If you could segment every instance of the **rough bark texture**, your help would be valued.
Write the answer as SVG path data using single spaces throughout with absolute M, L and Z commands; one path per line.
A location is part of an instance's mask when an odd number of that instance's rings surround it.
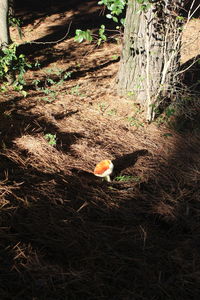
M 0 48 L 4 50 L 10 46 L 8 45 L 12 43 L 10 36 L 9 27 L 9 16 L 13 16 L 13 14 L 14 0 L 0 0 Z M 5 76 L 5 77 L 9 84 L 12 84 L 16 78 L 15 73 L 12 69 L 10 71 L 10 68 Z M 4 51 L 1 51 L 0 55 L 5 56 Z
M 125 24 L 124 41 L 120 68 L 118 76 L 118 89 L 120 94 L 132 96 L 135 101 L 140 103 L 146 107 L 148 120 L 153 119 L 154 109 L 163 98 L 170 97 L 173 93 L 178 79 L 176 75 L 179 64 L 181 40 L 181 26 L 182 21 L 178 16 L 179 11 L 185 0 L 174 1 L 172 0 L 155 1 L 149 5 L 146 9 L 142 9 L 142 6 L 135 0 L 129 0 L 128 5 Z
M 4 45 L 8 45 L 10 41 L 9 29 L 8 22 L 8 11 L 9 9 L 8 0 L 0 0 L 0 46 Z

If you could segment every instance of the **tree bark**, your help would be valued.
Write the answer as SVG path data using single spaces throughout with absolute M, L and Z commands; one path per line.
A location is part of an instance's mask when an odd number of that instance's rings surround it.
M 8 22 L 8 10 L 9 12 L 8 0 L 0 0 L 0 45 L 1 47 L 4 46 L 8 45 L 10 41 L 9 27 Z
M 9 15 L 9 9 L 13 7 L 9 7 L 10 1 L 11 0 L 0 0 L 0 48 L 4 50 L 6 49 L 12 41 L 11 42 L 9 27 L 9 19 L 8 21 Z M 5 77 L 9 84 L 11 84 L 15 81 L 16 75 L 15 77 L 15 73 L 12 69 L 7 72 L 6 71 Z M 3 52 L 2 50 L 0 55 L 5 55 L 4 51 Z
M 127 95 L 132 97 L 135 101 L 146 107 L 147 119 L 149 121 L 153 119 L 155 114 L 155 109 L 164 98 L 171 98 L 175 91 L 176 85 L 178 81 L 177 71 L 179 67 L 181 42 L 182 20 L 179 16 L 179 11 L 184 3 L 184 0 L 165 0 L 151 1 L 146 8 L 140 4 L 135 0 L 129 0 L 126 14 L 124 38 L 124 44 L 122 50 L 121 62 L 118 77 L 118 90 L 121 95 Z

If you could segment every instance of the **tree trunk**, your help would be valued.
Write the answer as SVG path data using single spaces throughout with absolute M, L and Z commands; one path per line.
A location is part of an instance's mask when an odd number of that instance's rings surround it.
M 9 7 L 10 1 L 13 5 L 13 0 L 0 0 L 0 48 L 4 50 L 7 48 L 12 41 L 11 41 L 9 29 L 9 19 L 8 21 L 9 15 L 9 10 L 13 7 Z M 9 84 L 11 84 L 14 82 L 16 77 L 14 71 L 9 69 L 6 73 L 5 76 L 5 77 Z M 4 56 L 6 54 L 2 50 L 0 55 Z
M 9 12 L 8 0 L 0 0 L 0 47 L 8 45 L 10 41 L 9 27 L 8 22 L 8 10 Z
M 178 15 L 180 8 L 184 4 L 184 0 L 158 0 L 148 4 L 146 8 L 140 4 L 135 0 L 129 0 L 127 10 L 125 23 L 124 42 L 120 67 L 118 75 L 118 90 L 120 94 L 131 96 L 135 101 L 141 104 L 146 108 L 147 116 L 147 120 L 150 121 L 154 118 L 155 110 L 164 98 L 171 98 L 175 91 L 177 80 L 178 82 L 177 72 L 179 65 L 181 41 L 182 19 Z

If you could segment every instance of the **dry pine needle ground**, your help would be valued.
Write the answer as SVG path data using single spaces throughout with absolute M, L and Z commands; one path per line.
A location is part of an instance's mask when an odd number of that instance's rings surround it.
M 0 188 L 0 237 L 0 295 L 2 300 L 20 299 L 33 300 L 91 300 L 100 299 L 127 300 L 198 299 L 200 291 L 200 256 L 199 252 L 200 214 L 200 187 L 199 130 L 179 133 L 164 126 L 158 127 L 158 123 L 147 125 L 138 117 L 142 115 L 141 108 L 134 104 L 128 99 L 120 99 L 112 90 L 119 62 L 113 59 L 113 53 L 119 54 L 119 46 L 114 42 L 95 49 L 91 44 L 77 45 L 70 39 L 53 47 L 34 52 L 34 56 L 44 63 L 40 71 L 30 71 L 26 74 L 30 89 L 26 99 L 11 91 L 6 96 L 1 96 L 0 109 L 1 113 L 0 128 L 1 135 L 0 172 L 1 177 Z M 45 63 L 51 69 L 72 70 L 74 75 L 57 90 L 55 101 L 45 101 L 45 95 L 30 84 L 35 77 L 44 81 L 47 75 Z M 110 184 L 92 174 L 95 164 L 105 158 L 112 160 L 115 167 Z M 61 20 L 53 14 L 40 23 L 25 26 L 24 30 L 28 37 L 31 27 L 35 36 L 30 38 L 37 39 L 38 32 L 45 33 L 55 20 Z M 56 142 L 54 146 L 49 144 L 45 134 L 55 135 Z M 63 13 L 62 18 L 70 18 L 74 14 Z

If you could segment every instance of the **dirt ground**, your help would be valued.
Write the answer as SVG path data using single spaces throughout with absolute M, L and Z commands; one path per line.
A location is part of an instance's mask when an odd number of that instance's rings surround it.
M 56 5 L 53 1 L 41 3 L 38 8 L 36 0 L 35 5 L 18 8 L 17 14 L 23 18 L 23 41 L 19 38 L 16 28 L 11 29 L 11 38 L 19 43 L 31 62 L 38 61 L 39 67 L 28 70 L 25 76 L 27 97 L 11 90 L 0 94 L 0 133 L 1 137 L 0 166 L 0 225 L 1 244 L 0 251 L 0 296 L 2 300 L 20 299 L 33 300 L 93 300 L 97 299 L 128 300 L 166 300 L 198 299 L 200 291 L 200 175 L 199 103 L 190 109 L 186 119 L 180 117 L 178 126 L 168 123 L 167 115 L 163 114 L 153 124 L 146 124 L 142 108 L 128 97 L 124 98 L 118 96 L 115 90 L 115 80 L 118 68 L 121 44 L 121 34 L 113 30 L 111 24 L 106 20 L 109 36 L 108 42 L 100 46 L 85 42 L 81 44 L 74 43 L 74 32 L 76 28 L 89 28 L 94 32 L 103 21 L 102 17 L 103 11 L 94 1 L 86 1 L 80 5 L 79 1 L 58 1 Z M 200 54 L 200 19 L 193 19 L 185 30 L 184 35 L 181 60 L 184 65 Z M 115 167 L 109 183 L 93 175 L 94 166 L 102 159 L 111 159 Z M 67 38 L 57 43 L 49 44 L 45 42 L 60 40 L 67 32 Z M 40 44 L 22 44 L 28 41 L 40 42 Z

